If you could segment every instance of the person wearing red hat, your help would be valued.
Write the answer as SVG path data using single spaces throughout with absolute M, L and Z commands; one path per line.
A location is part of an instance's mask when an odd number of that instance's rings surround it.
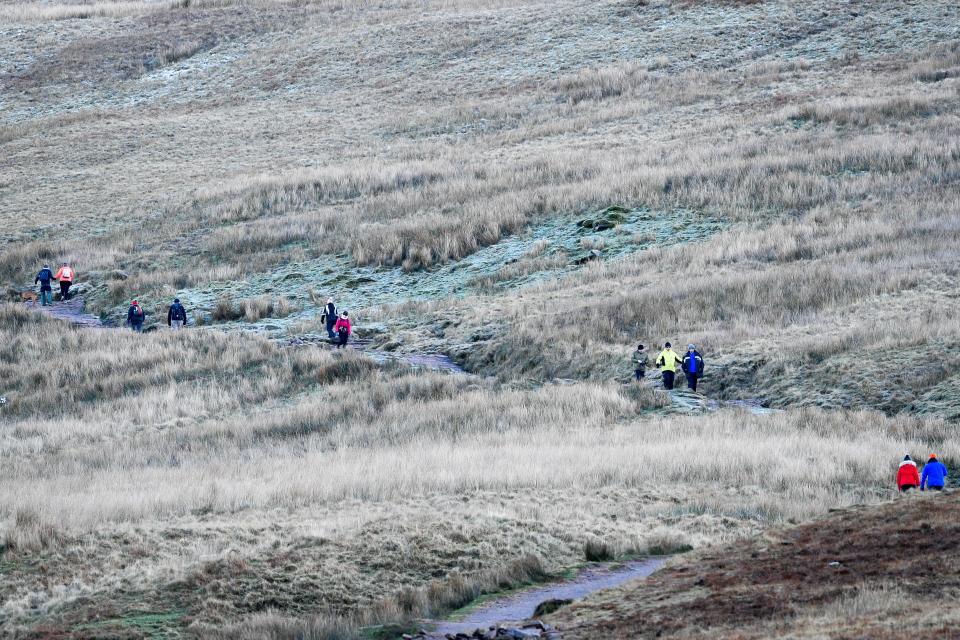
M 920 484 L 920 479 L 916 464 L 909 455 L 905 455 L 898 468 L 896 484 L 900 492 L 906 492 L 912 489 L 918 488 Z
M 131 327 L 136 332 L 141 332 L 145 318 L 145 313 L 137 300 L 133 300 L 129 309 L 128 308 L 127 325 Z

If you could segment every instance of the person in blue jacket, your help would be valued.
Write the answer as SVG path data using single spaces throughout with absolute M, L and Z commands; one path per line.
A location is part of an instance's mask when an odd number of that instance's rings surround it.
M 927 488 L 938 491 L 943 490 L 948 472 L 947 467 L 937 459 L 936 454 L 931 454 L 928 462 L 924 465 L 921 480 L 920 490 L 923 491 Z
M 51 282 L 53 278 L 53 274 L 49 266 L 45 264 L 35 278 L 35 284 L 40 283 L 40 298 L 42 306 L 49 306 L 52 302 L 52 289 Z
M 689 343 L 688 349 L 682 360 L 682 369 L 685 375 L 687 381 L 687 385 L 690 390 L 696 392 L 698 380 L 703 376 L 704 364 L 702 356 L 696 349 L 695 345 Z

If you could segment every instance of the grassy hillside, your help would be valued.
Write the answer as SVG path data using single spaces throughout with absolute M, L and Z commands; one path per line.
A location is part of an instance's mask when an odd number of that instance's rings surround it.
M 649 580 L 608 592 L 560 611 L 555 620 L 569 638 L 621 637 L 640 638 L 854 638 L 897 638 L 907 624 L 913 637 L 930 639 L 953 635 L 958 615 L 951 601 L 958 587 L 954 556 L 958 545 L 954 523 L 959 509 L 956 495 L 920 498 L 872 507 L 851 508 L 804 526 L 766 532 L 764 536 L 726 548 L 723 554 L 707 552 L 690 555 L 673 563 Z
M 70 260 L 79 272 L 78 292 L 110 328 L 122 323 L 129 298 L 141 299 L 154 326 L 175 294 L 201 327 L 179 333 L 73 329 L 10 302 L 0 312 L 0 518 L 0 630 L 23 637 L 334 636 L 446 612 L 482 593 L 557 574 L 584 560 L 587 547 L 615 556 L 728 543 L 845 506 L 890 498 L 897 460 L 936 450 L 952 468 L 960 458 L 954 427 L 960 413 L 958 252 L 960 197 L 960 10 L 954 2 L 807 2 L 411 0 L 302 2 L 193 0 L 189 2 L 0 3 L 0 279 L 13 295 L 30 286 L 40 263 Z M 698 343 L 709 367 L 701 391 L 721 410 L 688 412 L 651 386 L 626 385 L 634 345 Z M 319 307 L 330 294 L 350 310 L 367 353 L 333 353 L 320 340 Z M 414 370 L 395 357 L 448 353 L 467 375 Z M 762 416 L 721 403 L 739 398 L 786 410 Z

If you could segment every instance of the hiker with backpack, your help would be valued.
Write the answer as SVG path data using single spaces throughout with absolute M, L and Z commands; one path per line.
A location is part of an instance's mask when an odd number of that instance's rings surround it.
M 40 283 L 40 300 L 42 306 L 48 306 L 52 304 L 52 289 L 51 282 L 54 278 L 53 273 L 47 264 L 44 265 L 35 278 L 35 284 Z
M 932 453 L 923 468 L 922 476 L 920 482 L 920 490 L 930 489 L 937 491 L 943 491 L 948 473 L 947 467 L 937 459 L 936 453 Z
M 65 301 L 69 299 L 69 290 L 74 280 L 76 275 L 74 271 L 67 262 L 64 262 L 56 274 L 55 279 L 59 281 L 61 292 L 61 300 Z
M 337 344 L 338 349 L 346 346 L 347 343 L 352 331 L 351 325 L 347 311 L 343 311 L 333 327 L 337 335 L 339 340 Z
M 167 319 L 169 327 L 174 330 L 178 330 L 187 325 L 187 316 L 186 311 L 180 302 L 179 298 L 175 298 L 168 310 L 168 315 Z
M 677 366 L 680 357 L 672 350 L 672 346 L 670 342 L 665 342 L 663 351 L 659 355 L 654 366 L 662 370 L 662 378 L 665 390 L 673 390 Z
M 321 316 L 321 321 L 325 323 L 326 329 L 328 334 L 328 338 L 333 341 L 335 337 L 334 327 L 338 320 L 337 310 L 332 297 L 329 297 L 326 304 L 323 312 Z
M 911 458 L 907 453 L 899 465 L 896 479 L 896 483 L 899 491 L 903 493 L 907 492 L 920 486 L 920 478 L 916 464 Z
M 696 349 L 695 344 L 689 344 L 688 349 L 682 360 L 682 369 L 685 375 L 688 387 L 691 391 L 696 392 L 698 380 L 703 376 L 704 365 L 702 356 Z
M 145 318 L 145 313 L 137 300 L 133 300 L 129 309 L 128 308 L 127 325 L 136 332 L 142 332 L 142 329 Z
M 640 382 L 645 376 L 645 371 L 648 359 L 646 350 L 644 345 L 641 343 L 633 353 L 632 358 L 632 362 L 634 370 L 635 380 Z

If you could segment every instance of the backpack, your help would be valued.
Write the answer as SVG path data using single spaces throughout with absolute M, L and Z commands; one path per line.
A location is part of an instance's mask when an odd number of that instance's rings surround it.
M 177 304 L 172 306 L 171 311 L 171 319 L 179 321 L 185 320 L 185 310 L 181 305 Z
M 341 325 L 338 330 L 338 333 L 341 335 L 347 334 L 349 330 L 346 324 L 341 324 Z
M 139 305 L 135 305 L 132 311 L 133 311 L 132 315 L 135 320 L 140 320 L 143 318 L 144 314 L 143 310 Z

